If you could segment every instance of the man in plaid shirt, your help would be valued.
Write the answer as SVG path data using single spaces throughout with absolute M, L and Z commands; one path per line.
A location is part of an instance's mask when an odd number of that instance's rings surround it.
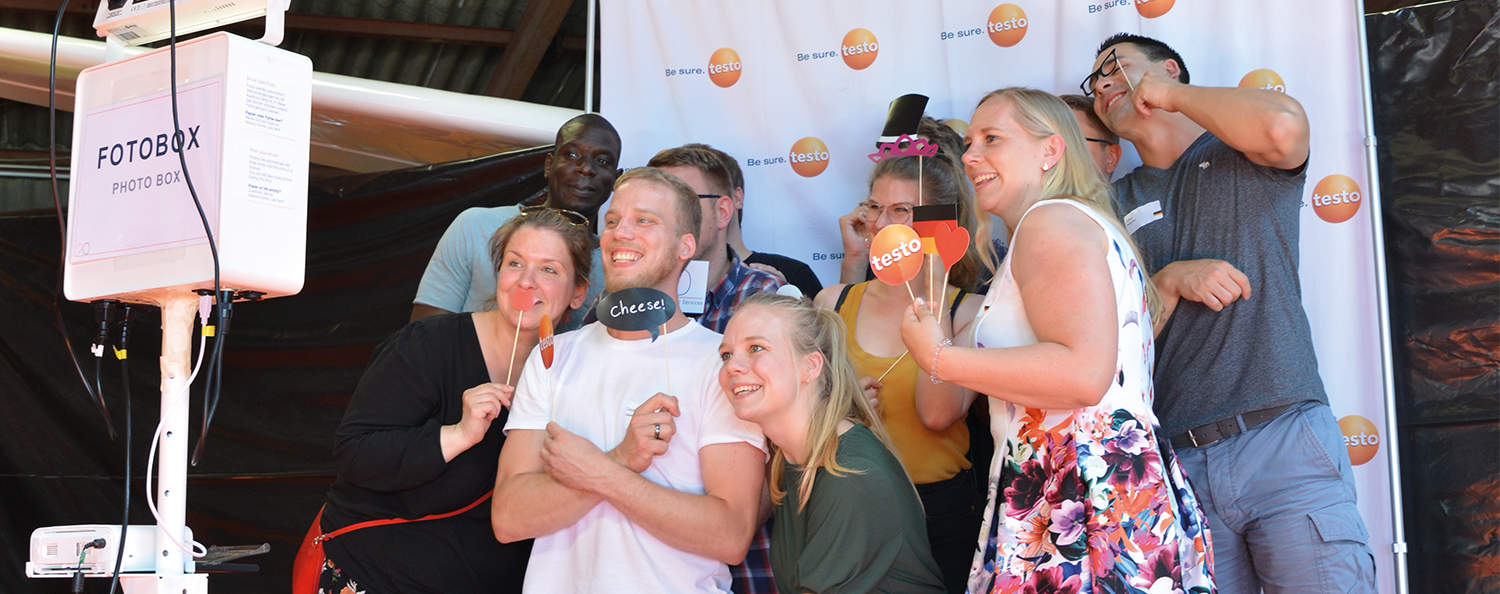
M 689 145 L 661 151 L 650 160 L 649 166 L 660 168 L 680 178 L 693 188 L 702 202 L 703 214 L 697 253 L 693 259 L 709 261 L 709 291 L 706 296 L 704 313 L 697 318 L 698 323 L 716 332 L 723 333 L 733 313 L 743 300 L 760 291 L 776 292 L 784 284 L 773 275 L 744 265 L 727 242 L 727 230 L 734 217 L 731 176 L 724 163 L 733 160 L 729 155 L 704 145 Z M 736 594 L 759 594 L 776 592 L 771 577 L 769 554 L 769 522 L 757 531 L 744 563 L 730 567 L 733 578 L 733 589 Z M 769 515 L 770 508 L 768 500 L 762 504 L 762 515 Z

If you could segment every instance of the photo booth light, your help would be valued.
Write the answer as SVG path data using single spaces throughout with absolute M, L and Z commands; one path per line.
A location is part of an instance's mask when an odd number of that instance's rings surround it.
M 107 0 L 99 3 L 94 25 L 98 37 L 111 37 L 125 45 L 140 45 L 168 38 L 172 32 L 168 0 Z M 199 31 L 265 16 L 268 20 L 267 28 L 279 43 L 281 23 L 290 0 L 176 0 L 176 33 L 179 37 Z
M 311 73 L 309 58 L 221 31 L 177 45 L 177 99 L 181 133 L 174 138 L 168 48 L 87 69 L 79 74 L 76 94 L 64 291 L 69 300 L 82 301 L 110 298 L 131 302 L 160 303 L 168 295 L 213 287 L 213 262 L 208 242 L 176 153 L 182 149 L 192 183 L 217 242 L 223 288 L 275 297 L 298 293 L 304 279 Z

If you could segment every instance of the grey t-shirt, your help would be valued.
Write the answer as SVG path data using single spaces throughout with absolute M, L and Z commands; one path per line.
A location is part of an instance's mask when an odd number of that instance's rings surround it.
M 1253 296 L 1236 301 L 1217 313 L 1200 303 L 1181 300 L 1157 340 L 1154 408 L 1166 437 L 1174 436 L 1193 428 L 1242 413 L 1309 400 L 1327 402 L 1301 297 L 1298 269 L 1301 196 L 1306 179 L 1306 166 L 1290 172 L 1256 164 L 1206 131 L 1166 170 L 1143 165 L 1114 183 L 1121 215 L 1154 272 L 1174 261 L 1212 258 L 1224 260 L 1247 274 Z

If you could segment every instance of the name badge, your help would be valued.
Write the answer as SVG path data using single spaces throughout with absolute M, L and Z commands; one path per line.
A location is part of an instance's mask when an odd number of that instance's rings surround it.
M 1133 210 L 1125 216 L 1123 222 L 1128 233 L 1133 235 L 1137 230 L 1146 225 L 1164 218 L 1160 201 L 1152 201 Z

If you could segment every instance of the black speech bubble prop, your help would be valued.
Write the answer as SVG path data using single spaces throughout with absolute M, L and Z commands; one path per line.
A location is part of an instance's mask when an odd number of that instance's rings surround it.
M 595 309 L 596 318 L 608 328 L 623 331 L 650 331 L 653 342 L 660 336 L 661 328 L 676 312 L 676 305 L 672 297 L 657 289 L 646 287 L 637 287 L 614 292 L 600 300 Z

